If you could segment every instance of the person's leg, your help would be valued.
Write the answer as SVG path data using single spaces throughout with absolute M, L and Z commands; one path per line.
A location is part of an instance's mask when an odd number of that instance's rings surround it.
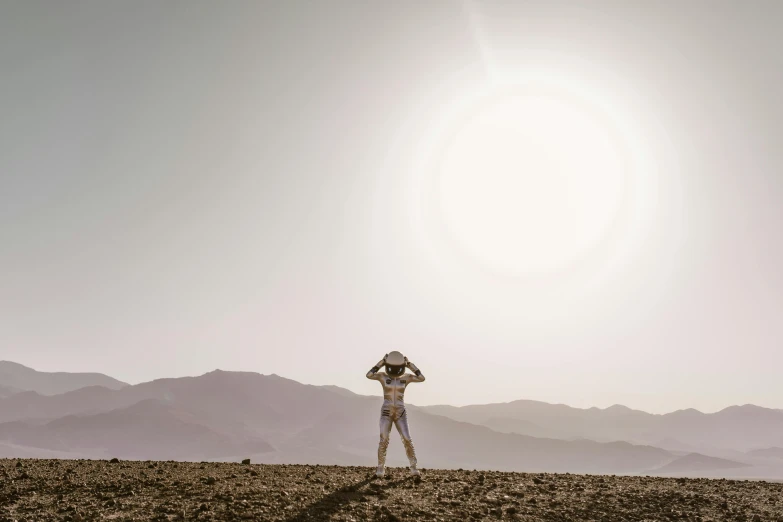
M 385 462 L 387 449 L 389 444 L 389 439 L 392 423 L 389 409 L 382 409 L 379 425 L 380 431 L 380 439 L 378 449 L 378 466 L 375 474 L 380 477 L 384 475 Z
M 395 425 L 400 435 L 408 458 L 410 463 L 410 470 L 412 474 L 418 475 L 419 473 L 417 469 L 417 460 L 413 443 L 410 434 L 407 417 L 407 413 L 404 409 L 395 420 Z

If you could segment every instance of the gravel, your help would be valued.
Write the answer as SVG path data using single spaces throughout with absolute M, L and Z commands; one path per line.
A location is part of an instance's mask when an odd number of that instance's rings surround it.
M 359 467 L 122 461 L 54 460 L 26 460 L 0 459 L 0 522 L 87 521 L 99 520 L 138 521 L 198 520 L 203 521 L 286 521 L 335 520 L 350 521 L 445 520 L 596 521 L 702 521 L 783 522 L 783 486 L 777 483 L 750 481 L 512 473 L 460 470 L 423 470 L 421 480 L 410 477 L 406 469 L 388 469 L 386 478 L 374 479 L 374 467 Z

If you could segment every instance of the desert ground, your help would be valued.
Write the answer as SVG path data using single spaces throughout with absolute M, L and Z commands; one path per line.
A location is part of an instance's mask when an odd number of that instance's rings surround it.
M 776 483 L 752 481 L 510 473 L 467 470 L 423 470 L 421 479 L 412 478 L 404 468 L 392 468 L 384 479 L 376 479 L 370 467 L 161 462 L 141 461 L 47 460 L 0 459 L 0 522 L 11 522 L 116 520 L 120 521 L 213 520 L 303 521 L 312 520 L 418 520 L 631 521 L 686 520 L 693 521 L 783 521 L 783 487 Z

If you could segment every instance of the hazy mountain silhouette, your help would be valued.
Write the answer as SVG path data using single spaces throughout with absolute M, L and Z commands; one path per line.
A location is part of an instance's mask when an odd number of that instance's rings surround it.
M 511 433 L 538 437 L 551 438 L 568 439 L 569 437 L 555 430 L 544 428 L 529 420 L 506 417 L 492 417 L 480 424 L 502 433 Z
M 63 416 L 73 414 L 85 414 L 109 411 L 117 408 L 130 406 L 139 400 L 132 397 L 123 398 L 118 395 L 118 391 L 98 386 L 92 386 L 57 395 L 47 396 L 31 391 L 18 393 L 6 398 L 0 399 L 0 422 L 6 422 L 25 419 L 46 419 L 51 420 Z
M 660 444 L 663 440 L 670 449 L 699 449 L 746 451 L 762 447 L 783 446 L 783 411 L 750 405 L 733 406 L 712 414 L 706 414 L 693 409 L 682 410 L 662 415 L 651 414 L 617 405 L 604 409 L 595 408 L 581 409 L 558 404 L 522 400 L 507 403 L 466 406 L 462 407 L 444 406 L 423 407 L 424 411 L 471 423 L 485 425 L 499 431 L 533 434 L 562 439 L 585 438 L 600 441 L 623 440 L 640 444 Z
M 750 467 L 751 465 L 746 463 L 719 458 L 711 457 L 696 453 L 691 453 L 670 462 L 655 470 L 655 473 L 663 474 L 689 472 L 688 473 L 718 470 L 724 470 Z
M 770 447 L 772 448 L 767 448 L 748 451 L 747 454 L 752 457 L 759 457 L 770 458 L 783 459 L 783 448 L 777 447 Z
M 236 433 L 222 433 L 202 424 L 196 416 L 154 399 L 147 399 L 139 402 L 130 407 L 99 414 L 86 416 L 67 416 L 44 424 L 28 423 L 22 421 L 0 424 L 0 439 L 12 444 L 63 452 L 70 452 L 100 457 L 118 457 L 132 459 L 174 460 L 179 459 L 197 460 L 273 451 L 270 445 L 258 437 L 246 436 L 238 438 Z
M 20 392 L 21 390 L 18 389 L 10 386 L 1 385 L 0 383 L 0 398 L 4 398 Z
M 43 395 L 56 395 L 88 386 L 97 385 L 112 389 L 120 389 L 128 384 L 102 374 L 92 373 L 40 372 L 20 364 L 8 361 L 0 361 L 0 386 L 11 390 L 22 391 L 34 391 Z M 0 397 L 3 393 L 0 389 Z
M 0 417 L 6 422 L 0 425 L 0 441 L 14 445 L 105 457 L 113 454 L 130 458 L 173 458 L 191 460 L 251 456 L 258 461 L 357 464 L 373 465 L 377 444 L 377 428 L 381 397 L 363 397 L 341 389 L 305 385 L 275 375 L 216 371 L 197 377 L 158 380 L 116 390 L 93 386 L 50 397 L 28 391 L 0 400 Z M 662 449 L 620 443 L 602 444 L 590 441 L 570 442 L 499 433 L 490 429 L 428 414 L 412 406 L 410 411 L 413 433 L 424 466 L 598 472 L 633 472 L 660 466 L 676 458 Z M 390 450 L 390 464 L 403 464 L 404 454 L 395 439 Z
M 32 392 L 24 392 L 0 400 L 0 422 L 28 419 L 53 419 L 67 415 L 95 414 L 128 407 L 145 399 L 156 399 L 192 413 L 210 424 L 267 435 L 273 440 L 284 440 L 293 433 L 308 426 L 325 412 L 337 411 L 345 407 L 345 402 L 351 400 L 365 402 L 368 398 L 356 396 L 352 400 L 349 396 L 319 387 L 306 385 L 274 375 L 264 376 L 256 373 L 228 372 L 217 370 L 201 376 L 172 379 L 161 379 L 116 390 L 93 386 L 54 396 L 45 396 Z
M 274 375 L 217 370 L 200 376 L 160 380 L 115 389 L 93 385 L 54 396 L 25 391 L 0 399 L 0 456 L 60 455 L 78 457 L 195 460 L 234 460 L 251 456 L 255 462 L 364 465 L 375 464 L 381 396 L 361 396 L 338 387 L 306 385 Z M 685 458 L 677 447 L 672 451 L 647 444 L 633 444 L 611 436 L 618 433 L 643 434 L 675 446 L 701 432 L 704 417 L 739 422 L 744 426 L 774 425 L 781 412 L 752 407 L 729 408 L 716 417 L 686 410 L 661 417 L 621 407 L 582 410 L 526 400 L 507 404 L 458 408 L 408 406 L 412 433 L 422 467 L 601 473 L 727 473 L 747 472 L 725 462 L 743 465 L 732 452 Z M 763 455 L 747 455 L 752 471 L 771 477 L 783 477 L 783 462 Z M 407 464 L 398 438 L 392 436 L 388 465 Z M 443 411 L 451 415 L 481 419 L 472 423 L 433 413 Z M 777 433 L 753 435 L 743 441 L 777 437 Z M 696 443 L 687 453 L 704 453 Z M 661 432 L 672 432 L 669 440 L 659 436 Z M 740 437 L 739 429 L 732 430 L 729 436 Z M 591 434 L 610 441 L 591 440 Z M 665 430 L 657 427 L 663 417 Z
M 89 456 L 71 452 L 66 452 L 49 450 L 27 446 L 13 444 L 6 442 L 0 442 L 0 458 L 7 459 L 5 458 L 56 459 L 70 459 L 89 458 Z

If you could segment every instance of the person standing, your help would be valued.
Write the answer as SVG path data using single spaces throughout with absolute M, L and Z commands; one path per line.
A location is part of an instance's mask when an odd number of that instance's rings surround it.
M 401 353 L 397 351 L 392 351 L 384 356 L 365 376 L 369 379 L 379 381 L 382 385 L 384 397 L 380 418 L 380 439 L 378 449 L 378 466 L 376 470 L 376 476 L 380 477 L 384 476 L 386 455 L 392 423 L 396 426 L 402 440 L 410 465 L 410 474 L 415 475 L 420 475 L 417 466 L 417 460 L 412 440 L 410 434 L 404 400 L 404 393 L 408 384 L 422 382 L 426 379 L 421 371 Z M 405 368 L 410 369 L 413 373 L 405 373 Z M 381 367 L 385 368 L 385 372 L 380 371 Z

